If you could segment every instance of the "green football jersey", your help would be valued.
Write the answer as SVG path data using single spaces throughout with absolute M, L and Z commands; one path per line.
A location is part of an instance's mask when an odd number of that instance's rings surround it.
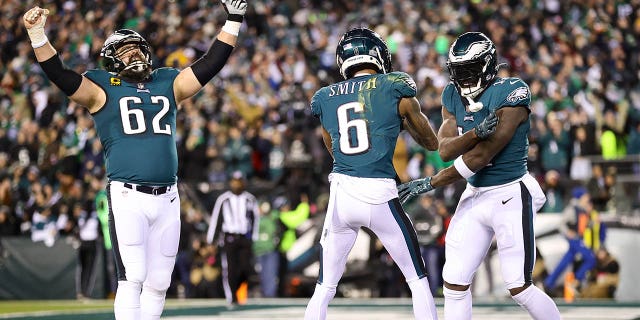
M 312 113 L 319 118 L 323 126 L 331 136 L 334 159 L 332 172 L 340 173 L 352 176 L 371 178 L 396 178 L 396 173 L 392 161 L 397 139 L 401 129 L 402 119 L 398 112 L 398 106 L 401 99 L 405 97 L 416 97 L 416 84 L 411 77 L 405 73 L 399 72 L 392 72 L 387 74 L 378 74 L 359 76 L 331 85 L 322 88 L 315 93 L 311 102 Z
M 169 68 L 161 68 L 153 71 L 148 82 L 130 83 L 104 70 L 88 70 L 84 75 L 103 89 L 107 96 L 105 105 L 97 112 L 92 114 L 104 151 L 107 176 L 110 180 L 157 186 L 173 185 L 177 180 L 178 159 L 175 139 L 177 106 L 173 90 L 173 83 L 180 70 Z
M 519 78 L 497 78 L 475 101 L 480 102 L 485 106 L 479 111 L 474 113 L 467 110 L 461 96 L 453 84 L 449 83 L 442 92 L 442 104 L 451 114 L 455 116 L 459 134 L 461 135 L 470 130 L 483 121 L 490 111 L 506 107 L 521 107 L 530 108 L 531 96 L 528 85 Z M 525 121 L 517 127 L 516 131 L 509 143 L 491 160 L 489 164 L 467 180 L 472 186 L 481 187 L 500 185 L 511 182 L 521 177 L 527 172 L 528 136 L 530 129 L 530 121 Z

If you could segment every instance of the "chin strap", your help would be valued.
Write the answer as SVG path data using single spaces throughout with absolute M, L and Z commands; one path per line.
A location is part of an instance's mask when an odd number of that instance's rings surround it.
M 481 102 L 476 102 L 471 98 L 465 96 L 469 104 L 468 107 L 471 112 L 476 112 L 482 109 L 483 107 L 483 103 Z

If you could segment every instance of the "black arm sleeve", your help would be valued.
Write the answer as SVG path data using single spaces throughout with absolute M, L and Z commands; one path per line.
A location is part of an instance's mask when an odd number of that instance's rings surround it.
M 192 70 L 199 82 L 203 86 L 208 82 L 223 68 L 231 53 L 234 47 L 222 41 L 216 39 L 212 44 L 207 53 L 191 65 Z
M 61 60 L 57 54 L 45 61 L 39 62 L 42 69 L 50 80 L 64 92 L 67 96 L 71 96 L 77 91 L 81 84 L 82 80 L 82 75 L 64 66 Z

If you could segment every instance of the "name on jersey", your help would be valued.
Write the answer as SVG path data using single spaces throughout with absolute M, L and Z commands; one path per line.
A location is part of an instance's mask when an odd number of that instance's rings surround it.
M 365 90 L 369 90 L 376 89 L 376 83 L 377 77 L 374 77 L 367 80 L 346 82 L 334 85 L 329 86 L 330 91 L 329 96 L 330 97 L 347 94 L 351 94 Z

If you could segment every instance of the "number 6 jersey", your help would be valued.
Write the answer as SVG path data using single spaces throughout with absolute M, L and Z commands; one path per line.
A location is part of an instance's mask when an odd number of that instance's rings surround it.
M 401 129 L 402 119 L 399 114 L 398 107 L 401 99 L 407 97 L 415 97 L 417 92 L 415 83 L 410 76 L 402 72 L 392 72 L 387 74 L 377 74 L 357 76 L 341 82 L 321 88 L 314 95 L 311 102 L 312 113 L 321 120 L 322 125 L 331 136 L 334 161 L 332 172 L 358 177 L 371 178 L 387 178 L 394 179 L 396 174 L 392 161 L 397 139 Z
M 88 70 L 84 75 L 103 89 L 107 96 L 105 105 L 98 111 L 92 115 L 104 150 L 107 176 L 111 180 L 141 184 L 160 186 L 173 185 L 177 180 L 177 172 L 178 164 L 175 138 L 177 105 L 174 98 L 173 83 L 180 70 L 170 68 L 159 68 L 151 73 L 149 82 L 129 83 L 113 74 L 102 70 Z

